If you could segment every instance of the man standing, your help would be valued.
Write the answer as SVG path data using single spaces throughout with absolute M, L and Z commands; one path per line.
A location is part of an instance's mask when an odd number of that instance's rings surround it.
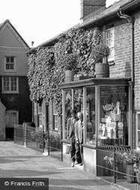
M 83 145 L 82 147 L 83 141 L 83 114 L 80 112 L 77 113 L 78 120 L 75 125 L 75 129 L 76 145 L 76 156 L 77 162 L 81 165 L 83 165 Z
M 69 136 L 71 147 L 70 153 L 71 152 L 72 167 L 74 167 L 75 161 L 75 151 L 76 153 L 75 144 L 75 124 L 77 120 L 76 116 L 76 112 L 77 111 L 73 110 L 71 112 L 71 118 L 68 119 L 67 124 L 67 125 Z

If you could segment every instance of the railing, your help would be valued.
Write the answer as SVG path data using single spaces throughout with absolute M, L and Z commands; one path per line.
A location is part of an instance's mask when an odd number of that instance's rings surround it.
M 38 132 L 36 131 L 35 127 L 32 127 L 27 124 L 29 123 L 23 123 L 23 125 L 15 125 L 14 128 L 14 141 L 15 143 L 25 145 L 23 146 L 28 147 L 42 152 L 44 151 L 43 136 L 43 131 L 40 131 L 38 136 L 37 137 Z
M 34 127 L 29 126 L 27 123 L 22 124 L 24 125 L 15 125 L 14 130 L 14 142 L 18 144 L 25 145 L 23 146 L 28 147 L 34 149 L 38 151 L 45 152 L 50 155 L 57 158 L 62 160 L 62 149 L 61 134 L 59 131 L 55 131 L 51 130 L 49 132 L 45 132 L 41 130 L 39 130 Z
M 107 146 L 102 146 L 97 148 L 97 175 L 104 178 L 105 179 L 112 183 L 123 184 L 121 183 L 126 182 L 127 185 L 125 186 L 129 187 L 128 183 L 129 185 L 131 182 L 131 188 L 129 189 L 135 189 L 133 190 L 140 188 L 139 185 L 140 181 L 140 177 L 138 177 L 135 166 L 137 165 L 139 168 L 140 160 L 139 162 L 135 161 L 131 162 L 128 162 L 128 160 L 123 159 L 123 155 L 131 153 L 133 150 L 128 146 L 113 146 L 105 145 Z

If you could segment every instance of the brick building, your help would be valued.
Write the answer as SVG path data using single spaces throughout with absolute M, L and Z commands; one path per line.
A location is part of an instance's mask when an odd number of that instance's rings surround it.
M 111 5 L 106 8 L 106 1 L 104 0 L 99 1 L 95 0 L 81 0 L 81 17 L 83 21 L 78 27 L 81 28 L 86 28 L 99 27 L 103 33 L 104 40 L 110 49 L 110 54 L 108 58 L 108 61 L 110 69 L 110 77 L 103 79 L 83 80 L 78 82 L 74 81 L 68 84 L 62 84 L 63 101 L 63 117 L 62 121 L 63 129 L 63 155 L 65 160 L 67 143 L 69 144 L 66 138 L 65 113 L 65 107 L 67 96 L 67 94 L 73 96 L 77 93 L 76 90 L 79 89 L 78 93 L 81 93 L 82 101 L 82 110 L 84 114 L 84 123 L 86 130 L 88 124 L 87 122 L 89 118 L 92 126 L 90 132 L 85 130 L 84 137 L 84 168 L 88 171 L 100 175 L 96 166 L 99 165 L 98 161 L 103 162 L 103 160 L 98 159 L 98 153 L 95 147 L 103 144 L 114 145 L 113 143 L 120 145 L 126 145 L 135 148 L 140 148 L 140 70 L 140 63 L 139 65 L 140 57 L 140 10 L 139 12 L 140 4 L 140 0 L 120 0 Z M 50 104 L 48 112 L 44 112 L 44 117 L 50 125 L 51 129 L 55 129 L 54 115 L 56 116 L 55 110 L 52 103 Z M 52 45 L 57 41 L 57 37 L 39 46 L 42 47 Z M 114 107 L 110 113 L 111 115 L 104 113 L 108 105 Z M 100 135 L 108 125 L 110 127 L 104 136 Z M 111 120 L 107 124 L 106 119 L 109 116 Z M 113 109 L 116 110 L 117 115 L 113 115 Z M 114 131 L 115 136 L 113 137 L 110 130 Z

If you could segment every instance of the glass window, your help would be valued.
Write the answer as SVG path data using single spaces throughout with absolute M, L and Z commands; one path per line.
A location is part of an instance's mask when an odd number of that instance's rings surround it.
M 113 145 L 117 144 L 118 145 L 127 145 L 128 143 L 128 124 L 127 120 L 128 114 L 128 89 L 127 87 L 111 86 L 107 86 L 105 87 L 101 87 L 100 90 L 100 114 L 99 118 L 98 135 L 98 145 L 107 145 L 105 144 Z
M 13 128 L 15 124 L 18 124 L 18 112 L 16 111 L 6 111 L 6 127 L 8 127 L 9 129 L 9 127 Z
M 58 114 L 55 103 L 53 101 L 53 130 L 56 130 L 57 131 L 61 129 L 61 119 L 59 115 Z
M 136 133 L 137 139 L 137 147 L 140 148 L 140 113 L 139 111 L 136 115 L 136 123 L 137 127 L 136 125 L 137 131 L 136 130 L 137 135 Z
M 83 112 L 83 89 L 81 88 L 76 88 L 78 89 L 74 89 L 74 108 L 78 114 L 79 111 L 80 112 L 84 113 Z
M 108 59 L 108 61 L 114 61 L 114 28 L 109 28 L 111 29 L 107 29 L 106 32 L 106 44 L 109 48 L 110 49 L 110 53 Z
M 88 87 L 87 90 L 87 98 L 86 105 L 87 103 L 86 114 L 87 118 L 86 119 L 86 144 L 96 145 L 95 144 L 95 88 L 93 87 Z
M 65 130 L 64 128 L 65 133 L 64 136 L 65 134 L 64 138 L 66 139 L 70 139 L 68 138 L 69 132 L 68 122 L 67 122 L 70 117 L 71 117 L 72 103 L 72 90 L 70 89 L 68 90 L 66 90 L 65 93 Z
M 15 71 L 16 67 L 15 61 L 15 57 L 13 56 L 6 56 L 5 59 L 5 71 Z
M 18 93 L 18 78 L 13 76 L 11 77 L 4 77 L 2 78 L 3 84 L 2 82 L 3 88 L 3 93 Z

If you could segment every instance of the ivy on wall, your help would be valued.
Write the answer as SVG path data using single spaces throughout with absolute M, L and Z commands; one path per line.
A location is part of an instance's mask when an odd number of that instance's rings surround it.
M 60 86 L 64 80 L 64 72 L 68 56 L 74 55 L 76 65 L 73 67 L 75 72 L 80 72 L 88 74 L 94 74 L 94 62 L 93 55 L 91 55 L 92 49 L 98 45 L 102 43 L 102 32 L 97 28 L 87 29 L 89 30 L 82 29 L 78 29 L 72 28 L 66 33 L 59 36 L 58 40 L 53 46 L 43 47 L 35 50 L 37 51 L 29 55 L 28 63 L 29 67 L 28 74 L 28 78 L 30 89 L 30 97 L 32 101 L 38 101 L 44 99 L 48 103 L 52 98 L 54 100 L 59 113 L 61 113 L 61 104 L 62 100 Z

